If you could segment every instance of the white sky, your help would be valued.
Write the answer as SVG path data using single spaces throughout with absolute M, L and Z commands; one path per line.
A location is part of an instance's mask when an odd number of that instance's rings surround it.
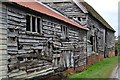
M 102 16 L 117 32 L 116 31 L 115 35 L 118 36 L 118 3 L 120 0 L 84 0 L 87 2 Z

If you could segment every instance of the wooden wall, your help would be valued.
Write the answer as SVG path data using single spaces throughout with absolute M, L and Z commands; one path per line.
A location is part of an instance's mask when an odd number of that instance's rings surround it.
M 46 75 L 60 71 L 62 71 L 67 68 L 72 67 L 77 67 L 86 64 L 86 31 L 71 25 L 64 22 L 48 16 L 32 11 L 32 14 L 30 9 L 27 9 L 24 11 L 19 8 L 15 8 L 14 6 L 7 6 L 7 15 L 6 13 L 7 19 L 7 26 L 8 26 L 7 30 L 8 32 L 7 49 L 9 57 L 8 59 L 7 57 L 8 62 L 7 66 L 8 70 L 8 77 L 11 78 L 31 78 L 37 76 L 41 76 Z M 41 31 L 38 33 L 39 32 L 26 31 L 27 29 L 27 23 L 26 25 L 27 20 L 26 18 L 28 15 L 33 16 L 36 18 L 40 18 L 40 22 L 39 27 Z M 34 26 L 31 26 L 31 27 L 36 29 L 36 24 L 34 28 Z M 33 24 L 32 21 L 30 23 L 34 25 L 34 22 Z
M 96 19 L 88 13 L 87 12 L 87 11 L 82 4 L 78 3 L 78 4 L 72 1 L 64 2 L 45 2 L 43 1 L 45 4 L 51 7 L 56 10 L 57 10 L 69 18 L 77 22 L 81 25 L 90 29 L 87 33 L 87 50 L 88 56 L 92 54 L 93 53 L 99 53 L 104 52 L 105 48 L 105 29 L 106 29 L 104 25 L 103 25 Z M 91 41 L 90 39 L 91 37 Z M 83 7 L 80 7 L 81 6 Z
M 93 51 L 94 54 L 94 51 L 96 53 L 100 53 L 105 51 L 105 38 L 106 34 L 105 31 L 106 33 L 106 28 L 103 26 L 105 25 L 103 25 L 94 18 L 93 16 L 89 15 L 88 16 L 88 21 L 89 29 L 90 29 L 87 34 L 87 38 L 89 42 L 88 41 L 88 46 L 91 45 L 93 49 L 93 50 L 91 48 L 92 51 L 90 51 L 90 55 Z M 92 42 L 91 40 L 92 38 Z
M 7 30 L 6 17 L 7 13 L 6 12 L 6 6 L 4 5 L 0 2 L 0 79 L 8 77 L 7 76 L 7 69 L 8 71 L 7 66 L 7 57 L 8 59 L 7 50 Z
M 107 32 L 106 37 L 107 41 L 106 39 L 106 44 L 108 49 L 115 48 L 115 39 L 114 32 L 113 32 L 108 29 Z
M 0 61 L 1 65 L 0 66 L 0 78 L 6 77 L 11 78 L 33 78 L 33 77 L 46 75 L 53 74 L 59 72 L 61 72 L 69 68 L 75 68 L 86 65 L 87 57 L 88 56 L 89 56 L 93 53 L 104 53 L 106 47 L 107 51 L 108 50 L 112 48 L 113 50 L 114 42 L 114 33 L 108 30 L 106 32 L 106 30 L 102 24 L 98 22 L 95 18 L 90 15 L 83 12 L 75 3 L 71 2 L 57 2 L 59 3 L 54 3 L 46 4 L 58 11 L 62 14 L 82 25 L 91 29 L 87 32 L 74 26 L 49 16 L 40 13 L 26 8 L 21 7 L 5 4 L 3 6 L 1 2 L 0 7 L 0 15 L 1 13 L 0 21 L 1 19 L 0 26 L 0 57 L 1 55 Z M 29 22 L 28 19 L 28 15 L 31 20 Z M 29 27 L 27 26 L 32 25 Z M 105 44 L 106 41 L 106 46 Z
M 87 21 L 88 17 L 87 16 L 83 11 L 83 10 L 87 12 L 84 8 L 85 7 L 81 5 L 82 7 L 82 9 L 78 8 L 81 6 L 78 7 L 73 1 L 69 1 L 67 2 L 47 2 L 45 3 L 44 1 L 44 5 L 45 4 L 51 7 L 59 12 L 64 15 L 71 19 L 75 20 L 76 22 L 85 27 L 87 27 L 86 24 L 87 26 Z

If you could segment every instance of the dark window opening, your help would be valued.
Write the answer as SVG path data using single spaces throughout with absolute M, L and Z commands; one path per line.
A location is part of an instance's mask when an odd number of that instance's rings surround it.
M 31 57 L 27 57 L 27 60 L 31 60 Z
M 11 59 L 8 59 L 8 62 L 11 62 Z
M 12 38 L 13 41 L 16 41 L 17 39 L 16 35 L 15 37 Z
M 86 21 L 86 18 L 82 18 L 82 21 Z
M 37 57 L 33 57 L 33 59 L 37 59 Z
M 66 26 L 61 26 L 61 30 L 63 35 L 66 37 L 68 36 L 68 30 Z
M 93 36 L 90 37 L 90 42 L 92 43 L 90 43 L 92 46 L 92 52 L 94 50 L 93 41 Z
M 68 35 L 68 29 L 69 28 L 65 27 L 65 32 L 67 38 Z
M 68 37 L 68 28 L 65 26 L 61 26 L 62 35 L 66 38 Z
M 36 23 L 35 19 L 37 18 L 33 17 L 32 18 L 32 32 L 36 32 L 36 28 L 35 21 Z
M 30 16 L 28 14 L 26 17 L 26 31 L 30 31 Z
M 81 21 L 81 19 L 82 18 L 78 17 L 78 20 Z
M 93 26 L 94 29 L 95 27 L 95 25 L 91 25 Z
M 57 65 L 61 64 L 60 63 L 59 64 L 60 58 L 59 56 L 57 59 Z
M 63 31 L 63 26 L 61 24 L 61 31 Z
M 20 61 L 23 61 L 23 58 L 22 57 L 18 57 L 19 62 Z
M 19 50 L 23 49 L 23 45 L 21 44 L 18 45 L 18 50 Z
M 9 30 L 10 32 L 14 32 L 14 29 L 9 28 Z
M 37 18 L 37 32 L 40 33 L 40 18 Z
M 41 19 L 35 16 L 31 16 L 27 15 L 26 18 L 26 31 L 36 32 L 40 33 L 41 31 L 41 24 L 40 26 L 41 22 Z

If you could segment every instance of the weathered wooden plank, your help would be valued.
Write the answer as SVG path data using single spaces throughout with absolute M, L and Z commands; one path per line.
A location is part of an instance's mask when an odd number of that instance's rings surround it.
M 6 63 L 8 62 L 4 63 L 2 62 L 4 61 L 0 61 L 0 63 L 3 65 L 0 65 L 0 71 L 7 71 L 7 68 Z
M 5 76 L 7 75 L 6 71 L 0 71 L 0 73 L 3 79 L 3 76 Z M 6 78 L 7 77 L 5 77 L 5 78 Z
M 7 74 L 10 76 L 8 77 L 14 77 L 26 74 L 26 71 L 20 71 L 16 73 L 11 73 Z
M 29 79 L 30 78 L 33 76 L 39 76 L 37 75 L 41 76 L 46 75 L 50 73 L 51 73 L 55 72 L 51 69 L 53 68 L 49 68 L 38 72 L 32 73 L 34 74 L 29 75 Z
M 27 25 L 25 24 L 20 22 L 16 22 L 11 20 L 8 20 L 7 23 L 11 25 L 24 27 L 25 26 Z
M 8 43 L 7 46 L 9 47 L 13 47 L 11 46 L 16 47 L 18 46 L 17 43 Z
M 0 35 L 2 36 L 6 35 L 7 34 L 7 30 L 5 29 L 0 28 Z M 2 34 L 3 34 L 4 35 L 2 35 Z
M 3 54 L 7 54 L 7 50 L 0 50 L 0 54 L 2 55 Z
M 19 42 L 23 43 L 21 42 L 26 43 L 24 42 L 29 43 L 39 43 L 39 40 L 36 40 L 32 39 L 34 40 L 26 39 L 21 39 L 20 37 Z
M 7 12 L 8 14 L 8 16 L 15 17 L 20 19 L 24 19 L 26 17 L 24 15 L 20 15 L 9 11 Z
M 45 34 L 49 34 L 53 35 L 55 33 L 51 30 L 44 30 L 43 28 L 43 33 Z
M 59 54 L 53 54 L 53 58 L 61 57 L 61 55 Z
M 7 60 L 8 56 L 7 58 L 7 54 L 2 54 L 0 57 L 1 60 Z
M 84 14 L 80 12 L 64 12 L 69 16 L 77 16 L 75 15 L 82 17 L 86 17 L 85 14 Z
M 0 50 L 6 50 L 7 48 L 7 46 L 5 45 L 0 45 Z
M 8 38 L 17 38 L 17 34 L 12 32 L 11 31 L 8 35 Z
M 15 21 L 13 22 L 23 23 L 21 24 L 26 23 L 26 19 L 22 18 L 24 19 L 15 18 L 17 17 L 8 16 L 8 20 Z
M 25 12 L 21 11 L 21 10 L 9 7 L 8 6 L 8 10 L 7 8 L 8 12 L 11 12 L 17 14 L 21 16 L 25 16 Z

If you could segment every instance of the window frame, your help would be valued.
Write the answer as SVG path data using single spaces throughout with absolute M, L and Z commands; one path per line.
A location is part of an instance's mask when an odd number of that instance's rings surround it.
M 68 27 L 64 25 L 61 25 L 62 37 L 63 37 L 67 38 L 68 36 Z
M 36 33 L 40 33 L 38 34 L 42 33 L 42 18 L 38 16 L 30 14 L 25 15 L 28 16 L 30 16 L 30 22 L 29 26 L 30 24 L 29 28 L 30 26 L 30 31 L 27 31 L 27 24 L 26 25 L 26 30 L 27 32 Z M 33 30 L 33 20 L 32 22 L 34 16 L 35 18 L 35 28 L 34 26 L 35 30 L 34 32 Z M 39 20 L 39 26 L 38 23 L 38 18 Z M 26 23 L 27 23 L 27 19 L 26 18 Z M 38 30 L 39 27 L 39 32 Z

